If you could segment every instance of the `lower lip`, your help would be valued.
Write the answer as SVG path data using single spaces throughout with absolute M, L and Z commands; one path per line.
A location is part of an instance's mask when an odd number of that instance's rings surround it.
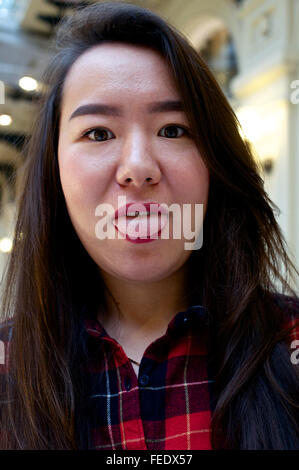
M 147 243 L 152 242 L 158 239 L 159 238 L 134 238 L 130 238 L 126 233 L 126 240 L 131 241 L 129 242 L 138 244 L 143 243 Z M 160 235 L 161 231 L 160 229 L 156 235 L 155 233 L 155 237 Z M 120 232 L 119 231 L 116 225 L 115 227 L 118 232 Z

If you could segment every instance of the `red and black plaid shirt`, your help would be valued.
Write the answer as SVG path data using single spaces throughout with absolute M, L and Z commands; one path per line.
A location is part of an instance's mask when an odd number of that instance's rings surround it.
M 93 439 L 95 448 L 102 450 L 165 450 L 210 449 L 210 421 L 211 417 L 210 396 L 210 389 L 212 382 L 207 369 L 207 360 L 208 334 L 206 310 L 200 306 L 192 306 L 185 312 L 180 312 L 170 321 L 165 335 L 152 342 L 144 352 L 137 377 L 130 361 L 117 341 L 110 337 L 98 321 L 94 320 L 86 321 L 87 330 L 95 342 L 101 343 L 101 349 L 89 364 L 89 372 L 95 377 L 92 396 L 91 413 L 94 417 L 93 428 Z
M 87 345 L 89 353 L 87 372 L 90 394 L 89 404 L 85 415 L 92 433 L 93 448 L 101 450 L 190 450 L 211 449 L 210 423 L 212 410 L 213 381 L 208 364 L 209 339 L 208 316 L 207 312 L 202 306 L 192 306 L 185 312 L 180 312 L 170 321 L 165 335 L 152 342 L 144 352 L 137 377 L 130 361 L 119 343 L 109 336 L 98 320 L 85 318 L 85 332 L 88 338 Z M 299 301 L 288 298 L 289 311 L 288 322 L 293 322 L 299 313 Z M 7 373 L 7 367 L 0 364 L 0 372 Z M 299 337 L 294 331 L 290 342 Z M 7 353 L 7 336 L 4 340 Z

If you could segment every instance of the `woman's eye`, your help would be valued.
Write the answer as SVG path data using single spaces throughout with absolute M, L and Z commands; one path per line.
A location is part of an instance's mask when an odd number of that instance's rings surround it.
M 90 140 L 96 141 L 99 142 L 108 140 L 110 134 L 110 138 L 113 138 L 113 133 L 110 131 L 104 128 L 95 128 L 97 129 L 92 129 L 88 131 L 84 134 L 84 138 L 86 136 L 90 138 Z
M 181 137 L 186 134 L 187 136 L 188 132 L 185 128 L 175 125 L 168 125 L 170 126 L 165 126 L 162 130 L 166 131 L 163 136 L 163 137 L 172 138 L 176 138 Z
M 114 138 L 114 134 L 110 130 L 103 128 L 95 128 L 86 132 L 82 137 L 88 137 L 91 141 L 101 142 L 106 141 L 112 138 Z M 188 134 L 187 129 L 177 125 L 170 125 L 163 127 L 159 134 L 167 138 L 178 138 Z

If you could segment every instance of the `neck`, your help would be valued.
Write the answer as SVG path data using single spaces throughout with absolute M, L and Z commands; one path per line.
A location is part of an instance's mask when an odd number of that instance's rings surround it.
M 188 307 L 189 299 L 187 294 L 188 290 L 188 278 L 185 266 L 179 271 L 167 278 L 156 282 L 140 282 L 117 279 L 103 272 L 101 273 L 106 287 L 105 298 L 105 302 L 99 314 L 99 317 L 106 327 L 108 326 L 119 324 L 128 329 L 141 329 L 148 332 L 157 330 L 165 327 L 177 312 L 184 310 Z

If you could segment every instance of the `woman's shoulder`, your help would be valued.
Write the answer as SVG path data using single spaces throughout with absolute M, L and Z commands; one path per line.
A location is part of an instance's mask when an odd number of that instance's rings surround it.
M 274 294 L 273 295 L 273 299 L 275 303 L 275 304 L 281 311 L 283 315 L 282 314 L 283 321 L 287 323 L 295 321 L 299 319 L 299 297 L 294 297 L 289 295 L 278 293 Z
M 288 346 L 292 349 L 299 347 L 299 298 L 284 294 L 274 294 L 273 299 L 275 304 L 280 311 L 281 319 L 281 332 L 288 330 L 287 340 Z
M 296 297 L 285 294 L 279 293 L 278 292 L 272 294 L 273 299 L 276 304 L 286 308 L 288 309 L 292 309 L 297 312 L 298 315 L 299 313 L 299 298 L 297 295 Z

